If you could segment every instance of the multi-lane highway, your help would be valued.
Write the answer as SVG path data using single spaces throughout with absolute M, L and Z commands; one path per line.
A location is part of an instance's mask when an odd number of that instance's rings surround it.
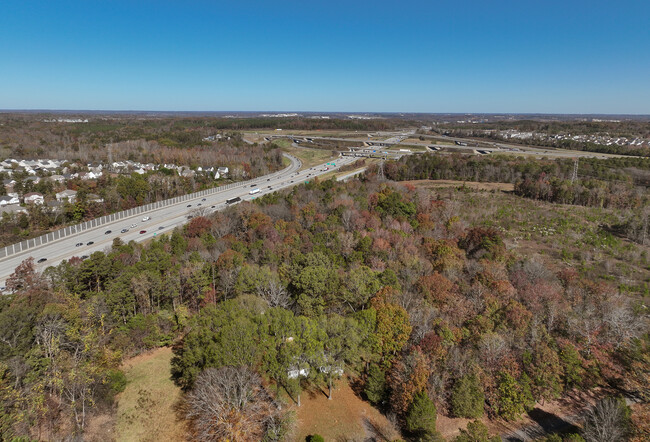
M 7 278 L 23 260 L 32 256 L 36 262 L 37 269 L 42 272 L 46 267 L 55 265 L 74 256 L 80 257 L 87 256 L 96 251 L 103 251 L 110 247 L 115 238 L 120 238 L 123 242 L 148 240 L 158 235 L 171 232 L 175 228 L 188 222 L 188 217 L 203 213 L 210 213 L 227 207 L 226 200 L 240 196 L 242 201 L 247 201 L 281 189 L 299 184 L 353 162 L 355 158 L 340 158 L 334 162 L 335 166 L 322 165 L 300 171 L 302 164 L 296 157 L 288 156 L 292 164 L 284 170 L 255 179 L 245 186 L 227 190 L 203 197 L 199 197 L 110 223 L 69 236 L 0 260 L 0 287 L 4 287 Z M 259 193 L 249 194 L 253 189 L 260 189 Z M 146 216 L 149 220 L 143 221 Z M 39 263 L 43 258 L 47 259 Z
M 466 153 L 472 150 L 476 153 L 495 153 L 512 155 L 557 158 L 597 158 L 601 159 L 614 158 L 631 158 L 631 156 L 585 151 L 566 150 L 558 148 L 528 146 L 502 142 L 498 143 L 480 141 L 480 147 L 454 144 L 455 140 L 464 143 L 477 141 L 468 139 L 427 135 L 426 137 L 445 142 L 445 144 L 431 145 L 435 148 L 440 148 L 450 151 L 462 151 Z M 270 135 L 266 138 L 287 138 L 295 142 L 300 141 L 300 147 L 309 147 L 309 143 L 321 141 L 330 141 L 350 143 L 355 143 L 359 147 L 351 147 L 350 151 L 372 148 L 380 149 L 383 154 L 387 149 L 406 148 L 413 148 L 418 149 L 411 152 L 403 152 L 398 150 L 388 151 L 397 156 L 423 153 L 431 150 L 426 143 L 404 142 L 404 133 L 395 133 L 384 133 L 384 135 L 392 134 L 391 138 L 383 140 L 372 138 L 367 139 L 297 135 L 290 134 Z

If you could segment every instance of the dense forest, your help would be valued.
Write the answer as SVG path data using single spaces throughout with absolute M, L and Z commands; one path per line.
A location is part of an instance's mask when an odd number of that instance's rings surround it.
M 641 292 L 625 292 L 609 278 L 598 278 L 570 260 L 517 248 L 509 230 L 489 223 L 476 199 L 483 196 L 492 209 L 500 200 L 490 194 L 440 193 L 412 186 L 378 181 L 370 173 L 366 179 L 343 183 L 314 181 L 228 209 L 209 218 L 197 216 L 183 228 L 146 244 L 115 242 L 109 253 L 95 252 L 88 260 L 73 259 L 38 275 L 29 261 L 18 268 L 7 284 L 13 293 L 0 299 L 0 431 L 2 439 L 17 437 L 54 439 L 83 434 L 89 416 L 110 408 L 115 394 L 125 387 L 125 377 L 119 367 L 123 358 L 160 346 L 174 345 L 172 376 L 186 393 L 182 410 L 195 440 L 285 440 L 293 430 L 292 408 L 300 406 L 303 390 L 322 387 L 335 402 L 337 382 L 359 382 L 362 396 L 399 424 L 408 440 L 437 440 L 436 414 L 473 419 L 457 441 L 488 440 L 481 418 L 516 420 L 538 402 L 555 399 L 575 391 L 596 389 L 649 401 L 650 343 Z M 607 430 L 630 438 L 643 429 L 630 423 L 628 407 L 615 400 L 600 406 L 621 416 Z M 594 440 L 590 434 L 603 426 L 596 408 L 592 420 L 586 419 L 582 434 L 569 437 Z

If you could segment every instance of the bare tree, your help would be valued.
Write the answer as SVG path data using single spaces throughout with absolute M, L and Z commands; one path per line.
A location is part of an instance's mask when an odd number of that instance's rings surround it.
M 341 221 L 346 232 L 350 232 L 354 229 L 354 225 L 353 221 L 355 213 L 353 210 L 347 209 L 346 208 L 341 215 Z
M 508 347 L 506 342 L 502 336 L 496 333 L 490 333 L 483 336 L 479 344 L 479 355 L 489 369 L 498 368 L 498 362 L 508 350 Z
M 610 398 L 606 398 L 597 402 L 595 406 L 586 412 L 583 432 L 583 436 L 587 442 L 614 442 L 627 440 L 627 436 L 629 431 L 628 425 L 629 425 L 626 409 L 623 399 Z
M 628 340 L 637 336 L 641 333 L 644 327 L 643 322 L 638 320 L 629 303 L 629 300 L 622 296 L 618 295 L 608 299 L 608 305 L 603 310 L 604 321 L 607 326 L 607 338 L 611 344 L 618 348 L 620 346 L 625 344 Z
M 271 308 L 276 307 L 288 308 L 291 303 L 291 299 L 286 289 L 277 278 L 273 278 L 268 281 L 257 286 L 257 291 L 259 296 L 266 301 Z
M 204 441 L 229 440 L 234 441 L 254 441 L 262 440 L 270 424 L 277 425 L 274 419 L 278 413 L 278 408 L 261 385 L 262 381 L 259 375 L 246 366 L 236 367 L 228 366 L 217 369 L 211 368 L 206 370 L 199 375 L 194 388 L 187 398 L 187 416 L 192 422 L 195 440 Z
M 435 319 L 439 316 L 439 312 L 434 308 L 428 305 L 419 298 L 411 307 L 408 311 L 410 323 L 413 327 L 413 330 L 411 334 L 411 340 L 416 343 L 421 341 L 424 336 L 431 330 Z

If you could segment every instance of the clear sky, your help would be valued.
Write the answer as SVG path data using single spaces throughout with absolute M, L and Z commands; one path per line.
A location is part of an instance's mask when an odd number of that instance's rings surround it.
M 92 0 L 0 0 L 0 109 L 181 110 L 185 111 L 254 110 L 378 112 L 611 113 L 650 114 L 650 0 L 448 0 L 302 1 Z

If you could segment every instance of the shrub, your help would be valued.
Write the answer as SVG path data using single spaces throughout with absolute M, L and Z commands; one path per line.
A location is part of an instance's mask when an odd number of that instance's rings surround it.
M 424 440 L 430 440 L 435 439 L 437 435 L 436 428 L 436 406 L 424 390 L 416 395 L 408 410 L 406 418 L 406 426 L 407 430 Z
M 483 416 L 484 396 L 482 388 L 477 377 L 474 374 L 461 377 L 455 384 L 452 391 L 451 402 L 452 413 L 457 417 L 472 418 L 477 418 Z
M 374 406 L 382 403 L 386 395 L 385 374 L 378 365 L 372 364 L 369 369 L 364 391 L 365 394 L 368 399 Z
M 498 436 L 490 437 L 486 425 L 479 421 L 474 421 L 467 424 L 467 429 L 461 429 L 460 432 L 461 434 L 454 439 L 454 442 L 500 442 L 501 438 Z
M 120 393 L 124 390 L 127 384 L 127 379 L 125 373 L 118 369 L 113 369 L 108 372 L 107 379 L 107 383 L 109 387 L 110 391 L 113 395 Z

